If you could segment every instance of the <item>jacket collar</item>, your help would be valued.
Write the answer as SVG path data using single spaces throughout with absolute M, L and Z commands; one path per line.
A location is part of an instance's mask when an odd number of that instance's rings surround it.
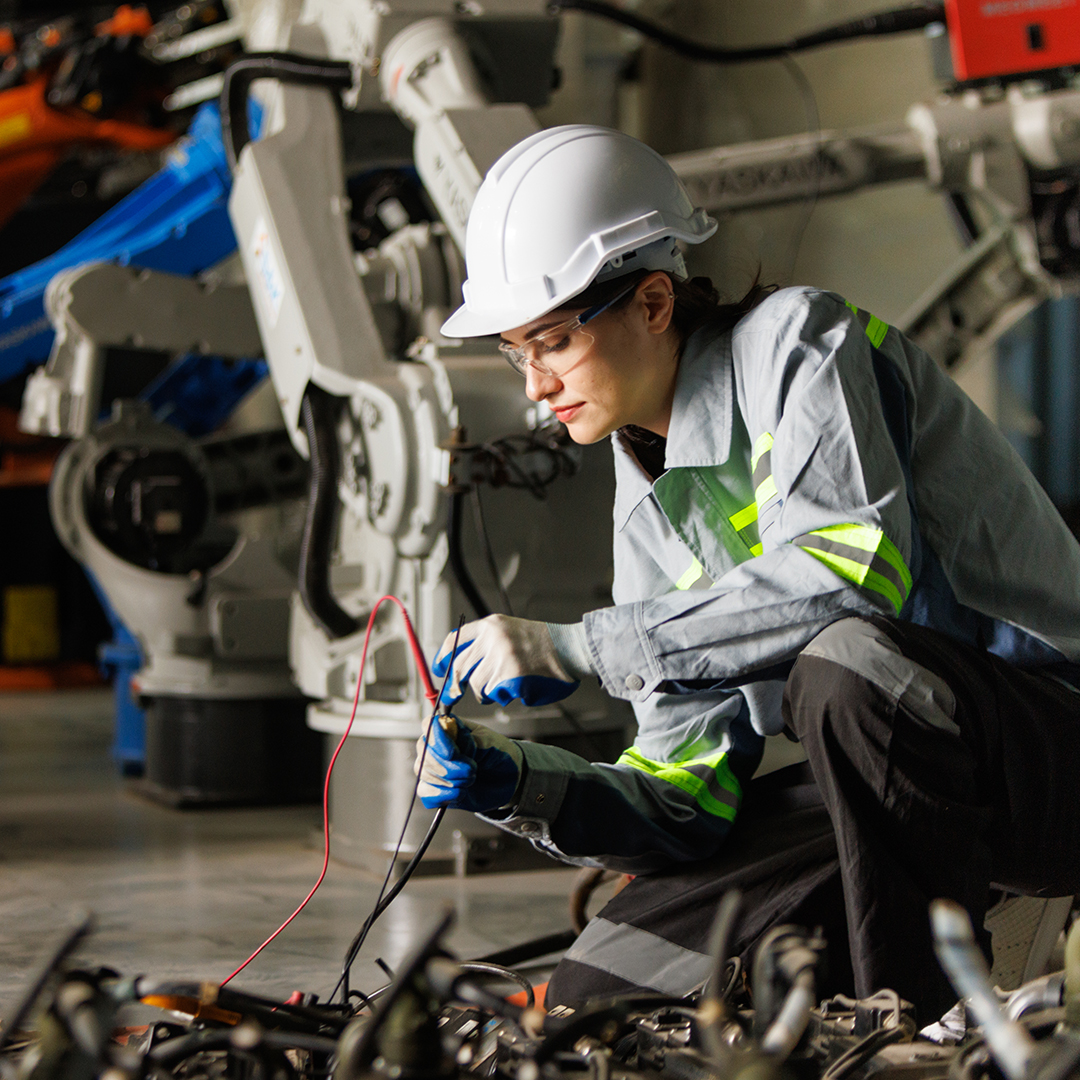
M 714 325 L 703 327 L 690 336 L 685 346 L 678 371 L 665 457 L 666 468 L 693 467 L 716 467 L 726 463 L 730 454 L 732 436 L 734 389 L 730 330 Z
M 687 341 L 679 366 L 664 462 L 667 468 L 720 466 L 727 462 L 730 453 L 734 391 L 730 331 L 714 326 L 706 326 L 695 332 Z M 617 485 L 614 509 L 614 527 L 620 532 L 636 508 L 653 491 L 653 482 L 632 453 L 632 444 L 616 431 L 612 437 Z
M 616 484 L 614 507 L 614 526 L 617 531 L 622 531 L 629 518 L 643 500 L 652 493 L 652 480 L 638 461 L 631 448 L 633 444 L 617 431 L 611 435 L 614 457 Z

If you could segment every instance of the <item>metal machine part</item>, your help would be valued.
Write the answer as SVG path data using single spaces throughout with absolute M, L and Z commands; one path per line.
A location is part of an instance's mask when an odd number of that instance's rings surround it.
M 90 432 L 100 412 L 106 349 L 111 346 L 129 346 L 175 354 L 191 353 L 238 358 L 259 356 L 261 347 L 246 287 L 228 284 L 203 283 L 185 276 L 118 266 L 110 263 L 95 263 L 63 271 L 51 280 L 46 293 L 46 311 L 57 332 L 48 363 L 31 376 L 24 395 L 20 424 L 24 431 L 77 438 Z
M 680 998 L 645 991 L 588 1000 L 577 1009 L 542 1010 L 524 973 L 496 962 L 459 960 L 444 945 L 453 917 L 447 912 L 402 961 L 389 985 L 354 992 L 343 1005 L 298 994 L 285 1003 L 228 985 L 119 975 L 111 969 L 74 970 L 69 954 L 91 926 L 88 920 L 64 934 L 28 985 L 0 1034 L 0 1064 L 6 1075 L 35 1080 L 106 1080 L 117 1075 L 168 1075 L 194 1080 L 241 1074 L 255 1080 L 333 1075 L 336 1080 L 395 1077 L 579 1080 L 582 1076 L 629 1080 L 771 1080 L 791 1075 L 816 1080 L 992 1080 L 1067 1080 L 1080 1074 L 1080 1042 L 1074 1008 L 1079 947 L 1074 939 L 1066 971 L 1019 989 L 1003 1011 L 990 989 L 962 917 L 936 906 L 934 915 L 943 962 L 962 990 L 974 993 L 969 1010 L 958 1005 L 953 1039 L 940 1043 L 916 1032 L 916 1006 L 886 987 L 866 999 L 838 996 L 816 1002 L 814 976 L 827 943 L 797 927 L 778 927 L 763 939 L 752 960 L 750 980 L 744 979 L 741 963 L 714 954 L 721 983 Z M 147 1029 L 126 1029 L 126 1047 L 110 1038 L 134 1007 Z M 550 936 L 509 951 L 530 957 L 553 944 Z M 523 988 L 519 996 L 507 999 L 505 990 Z M 1013 1009 L 1021 1000 L 1039 1011 Z M 148 1009 L 164 1010 L 156 1022 Z
M 56 531 L 64 545 L 104 590 L 118 616 L 138 640 L 145 660 L 131 684 L 147 708 L 146 786 L 150 794 L 174 803 L 277 801 L 314 797 L 321 768 L 320 740 L 303 723 L 304 704 L 290 678 L 287 660 L 290 597 L 294 588 L 306 469 L 281 430 L 194 441 L 168 425 L 154 421 L 144 403 L 119 402 L 112 419 L 89 436 L 71 443 L 59 457 L 50 488 L 50 506 Z
M 204 478 L 188 456 L 177 450 L 152 450 L 144 446 L 123 446 L 108 451 L 87 478 L 86 506 L 87 516 L 96 535 L 115 554 L 147 569 L 169 571 L 181 569 L 176 565 L 203 531 L 209 513 L 209 494 Z
M 210 698 L 295 697 L 285 664 L 289 599 L 296 580 L 291 569 L 302 505 L 296 487 L 303 484 L 303 464 L 290 460 L 292 498 L 260 496 L 237 481 L 238 447 L 202 446 L 169 426 L 154 421 L 145 406 L 122 401 L 110 421 L 86 438 L 71 443 L 59 457 L 50 488 L 50 505 L 57 533 L 66 547 L 105 588 L 119 616 L 142 642 L 148 659 L 137 680 L 142 695 L 189 694 Z M 215 508 L 215 476 L 232 473 L 229 497 L 239 508 L 223 514 Z M 252 459 L 266 458 L 267 440 L 247 440 Z M 279 441 L 278 461 L 285 464 Z M 278 494 L 290 491 L 282 482 Z
M 1049 4 L 983 4 L 973 0 L 947 0 L 946 7 L 953 70 L 958 80 L 967 81 L 992 78 L 1023 78 L 1031 73 L 1080 66 L 1080 40 L 1076 35 L 1075 12 L 1068 7 Z
M 394 37 L 383 53 L 380 77 L 384 99 L 415 129 L 414 153 L 416 166 L 447 228 L 462 250 L 469 210 L 484 175 L 504 151 L 540 129 L 529 108 L 519 104 L 493 105 L 485 95 L 466 42 L 447 18 L 430 18 L 413 23 Z
M 733 212 L 851 192 L 872 185 L 921 178 L 954 198 L 974 201 L 982 219 L 975 222 L 965 200 L 961 202 L 977 234 L 956 265 L 931 286 L 899 321 L 900 328 L 946 368 L 958 368 L 979 354 L 1040 302 L 1080 285 L 1080 232 L 1075 228 L 1080 177 L 1080 91 L 1013 87 L 1005 94 L 970 92 L 911 107 L 906 125 L 845 133 L 826 132 L 674 155 L 670 160 L 697 204 L 714 213 Z

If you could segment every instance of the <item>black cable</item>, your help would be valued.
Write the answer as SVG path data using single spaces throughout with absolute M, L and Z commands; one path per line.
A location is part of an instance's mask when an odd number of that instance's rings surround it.
M 727 1049 L 722 1037 L 722 1022 L 726 1015 L 724 972 L 726 967 L 733 933 L 739 918 L 742 896 L 738 889 L 729 889 L 722 897 L 708 938 L 708 951 L 712 964 L 700 1010 L 699 1025 L 704 1046 L 714 1066 L 720 1068 L 726 1057 Z
M 379 1006 L 369 1022 L 362 1026 L 348 1028 L 339 1043 L 338 1060 L 335 1076 L 346 1077 L 365 1075 L 376 1053 L 376 1039 L 392 1008 L 409 986 L 415 976 L 439 947 L 439 942 L 454 920 L 453 909 L 448 909 L 417 951 L 406 959 L 400 977 L 381 992 Z
M 330 995 L 331 1001 L 340 987 L 344 985 L 347 998 L 350 993 L 359 993 L 348 989 L 348 973 L 375 922 L 386 910 L 405 886 L 427 851 L 445 815 L 446 807 L 437 810 L 421 843 L 389 892 L 383 897 L 381 889 L 376 904 L 348 948 L 341 978 Z M 362 995 L 367 1005 L 371 995 Z M 394 864 L 392 860 L 391 870 Z
M 546 500 L 546 488 L 561 477 L 575 475 L 580 465 L 566 449 L 568 439 L 555 430 L 539 429 L 527 434 L 511 434 L 480 444 L 476 462 L 479 467 L 488 469 L 488 475 L 481 477 L 494 487 L 506 486 L 529 491 L 538 500 Z M 546 471 L 529 471 L 516 459 L 528 456 L 533 464 L 538 461 L 546 465 Z M 489 468 L 492 463 L 501 467 L 501 471 Z
M 708 952 L 712 962 L 712 966 L 705 993 L 706 998 L 714 1000 L 718 1004 L 722 1004 L 723 978 L 729 957 L 729 950 L 732 936 L 739 917 L 742 898 L 741 892 L 737 889 L 729 889 L 721 899 L 708 942 Z
M 870 1033 L 834 1061 L 821 1076 L 821 1080 L 842 1080 L 868 1061 L 886 1046 L 896 1042 L 910 1040 L 914 1030 L 907 1024 L 891 1028 L 882 1028 Z
M 330 588 L 329 577 L 338 502 L 337 486 L 340 473 L 340 453 L 336 432 L 337 419 L 342 400 L 309 383 L 301 403 L 301 420 L 308 443 L 310 468 L 309 492 L 299 557 L 298 591 L 305 608 L 314 620 L 332 640 L 348 636 L 359 629 L 359 622 L 339 605 Z
M 354 988 L 349 990 L 346 996 L 346 1000 L 350 1001 L 354 996 L 360 1001 L 362 1006 L 367 1008 L 369 1012 L 372 1011 L 373 1002 L 371 996 L 357 989 Z
M 158 1044 L 147 1055 L 154 1064 L 168 1068 L 173 1068 L 188 1058 L 207 1051 L 237 1049 L 234 1042 L 236 1028 L 209 1028 L 192 1032 Z M 267 1046 L 273 1049 L 301 1049 L 332 1055 L 337 1051 L 338 1041 L 334 1038 L 310 1034 L 264 1031 L 260 1032 L 258 1046 Z M 244 1047 L 245 1051 L 258 1047 Z
M 0 1049 L 7 1045 L 29 1015 L 38 997 L 53 974 L 73 951 L 94 926 L 93 914 L 85 913 L 77 924 L 65 931 L 46 960 L 28 982 L 21 998 L 9 1014 L 0 1032 Z
M 216 987 L 213 1004 L 225 1010 L 252 1016 L 273 1028 L 284 1027 L 291 1023 L 303 1025 L 300 1030 L 318 1031 L 327 1026 L 341 1028 L 347 1025 L 352 1018 L 333 1006 L 293 1004 L 239 990 L 230 985 Z M 138 979 L 135 986 L 136 996 L 140 999 L 152 996 L 191 998 L 201 1002 L 205 989 L 204 983 L 156 979 L 143 976 Z
M 452 491 L 449 498 L 447 529 L 448 543 L 448 560 L 456 581 L 477 618 L 484 618 L 493 612 L 479 591 L 465 561 L 462 542 L 463 506 L 467 492 L 466 488 Z
M 459 965 L 462 971 L 468 974 L 475 974 L 488 975 L 512 982 L 522 988 L 526 995 L 525 1008 L 532 1008 L 535 1004 L 535 993 L 531 984 L 524 976 L 505 967 L 490 962 L 489 961 L 463 961 Z
M 944 4 L 929 2 L 905 8 L 886 10 L 773 45 L 733 49 L 705 45 L 672 32 L 602 0 L 550 0 L 549 10 L 553 14 L 569 10 L 576 10 L 615 21 L 692 60 L 716 63 L 732 63 L 776 59 L 788 54 L 835 43 L 917 30 L 945 20 Z
M 572 929 L 547 935 L 476 958 L 476 962 L 488 963 L 508 967 L 541 957 L 551 953 L 568 949 L 576 939 L 577 935 Z
M 328 1001 L 332 1001 L 340 988 L 342 992 L 342 1001 L 347 1003 L 349 992 L 348 980 L 351 967 L 373 925 L 405 885 L 423 857 L 445 815 L 446 807 L 439 807 L 423 840 L 388 895 L 386 890 L 401 850 L 416 801 L 424 762 L 428 751 L 428 745 L 425 731 L 424 744 L 408 809 L 396 846 L 378 894 L 375 905 L 348 949 L 340 978 L 329 996 Z M 452 665 L 448 665 L 436 702 L 436 707 L 428 722 L 428 726 L 438 722 L 438 703 L 442 701 L 444 692 L 453 671 Z M 451 656 L 456 652 L 464 619 L 464 614 L 458 620 Z
M 218 988 L 214 1004 L 223 1009 L 253 1016 L 269 1028 L 284 1027 L 289 1024 L 305 1029 L 310 1033 L 318 1033 L 321 1028 L 330 1027 L 342 1030 L 351 1019 L 348 1015 L 326 1007 L 295 1005 L 237 990 L 230 986 L 223 986 Z
M 220 102 L 220 116 L 223 140 L 230 171 L 235 171 L 240 152 L 250 139 L 247 112 L 248 91 L 252 82 L 260 78 L 273 78 L 289 83 L 340 89 L 348 89 L 353 83 L 352 69 L 349 62 L 315 58 L 287 52 L 259 52 L 246 55 L 229 66 L 224 73 Z

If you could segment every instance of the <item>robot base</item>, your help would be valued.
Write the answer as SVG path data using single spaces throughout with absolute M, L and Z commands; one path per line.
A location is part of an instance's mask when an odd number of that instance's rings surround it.
M 321 793 L 322 736 L 305 726 L 306 700 L 297 697 L 258 699 L 215 699 L 161 696 L 149 699 L 146 712 L 146 772 L 137 789 L 152 799 L 177 807 L 298 803 L 317 802 Z

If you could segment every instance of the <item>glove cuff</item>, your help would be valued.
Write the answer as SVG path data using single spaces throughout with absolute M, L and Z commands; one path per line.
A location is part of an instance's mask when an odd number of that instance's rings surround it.
M 552 640 L 558 659 L 568 674 L 578 678 L 596 673 L 589 651 L 587 638 L 583 622 L 568 624 L 545 623 Z

